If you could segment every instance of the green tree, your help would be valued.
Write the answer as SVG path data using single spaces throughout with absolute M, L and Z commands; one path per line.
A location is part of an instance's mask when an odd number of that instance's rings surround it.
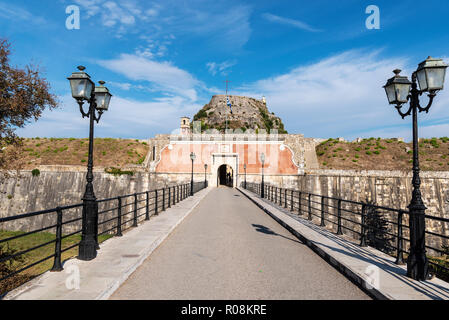
M 50 86 L 46 79 L 41 76 L 41 72 L 38 66 L 28 65 L 23 69 L 12 67 L 9 62 L 10 48 L 10 43 L 4 39 L 0 39 L 0 169 L 4 168 L 7 163 L 9 163 L 17 157 L 17 152 L 8 152 L 4 150 L 10 146 L 21 146 L 21 140 L 15 133 L 16 128 L 22 128 L 33 119 L 36 121 L 41 115 L 45 108 L 54 108 L 58 106 L 56 96 L 50 93 Z

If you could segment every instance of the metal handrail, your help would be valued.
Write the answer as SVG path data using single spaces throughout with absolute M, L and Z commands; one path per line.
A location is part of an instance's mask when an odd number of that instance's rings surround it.
M 124 195 L 106 199 L 96 200 L 97 205 L 101 204 L 104 208 L 98 211 L 98 217 L 104 217 L 104 221 L 97 221 L 96 225 L 97 231 L 97 237 L 102 234 L 115 232 L 114 236 L 122 236 L 122 231 L 133 227 L 137 227 L 143 220 L 149 220 L 153 215 L 157 215 L 170 207 L 184 200 L 190 196 L 190 183 L 168 186 L 137 193 Z M 81 228 L 76 228 L 68 234 L 63 234 L 63 227 L 76 223 L 82 220 L 80 212 L 74 213 L 79 216 L 74 218 L 69 216 L 69 220 L 63 222 L 63 217 L 69 214 L 68 210 L 75 209 L 82 209 L 83 204 L 71 205 L 17 215 L 9 217 L 0 218 L 0 229 L 5 230 L 3 223 L 22 220 L 40 216 L 47 214 L 54 214 L 57 219 L 57 222 L 45 227 L 15 235 L 4 239 L 0 239 L 0 245 L 32 235 L 44 231 L 55 229 L 56 231 L 54 239 L 36 245 L 30 248 L 23 249 L 19 252 L 14 252 L 8 256 L 3 254 L 0 259 L 0 263 L 7 263 L 7 261 L 13 261 L 19 257 L 41 248 L 55 243 L 55 249 L 53 254 L 30 264 L 24 265 L 20 265 L 20 269 L 12 270 L 9 274 L 0 274 L 0 282 L 49 259 L 54 257 L 53 266 L 51 271 L 62 271 L 62 253 L 79 246 L 80 241 L 65 248 L 61 245 L 63 240 L 82 232 Z M 203 182 L 194 182 L 194 194 L 207 187 L 207 183 Z M 131 219 L 125 221 L 122 218 L 132 213 Z M 129 212 L 122 212 L 126 207 L 130 207 Z M 104 229 L 100 233 L 98 229 L 100 225 Z M 132 227 L 127 227 L 128 223 L 132 223 Z M 170 192 L 172 198 L 167 198 Z
M 404 235 L 404 230 L 409 230 L 409 226 L 403 223 L 405 218 L 409 218 L 410 214 L 409 209 L 403 209 L 391 208 L 370 203 L 361 202 L 307 192 L 290 188 L 282 188 L 265 183 L 265 199 L 283 208 L 300 215 L 308 215 L 308 220 L 314 220 L 314 217 L 320 220 L 321 226 L 325 226 L 325 222 L 331 223 L 333 228 L 337 228 L 337 235 L 343 235 L 343 229 L 359 235 L 360 244 L 364 247 L 367 243 L 367 238 L 368 234 L 375 239 L 369 240 L 369 245 L 376 247 L 375 242 L 370 240 L 376 240 L 374 231 L 382 231 L 383 235 L 390 237 L 390 241 L 385 242 L 383 247 L 377 247 L 377 248 L 391 255 L 395 254 L 397 264 L 403 264 L 403 253 L 409 254 L 409 250 L 405 245 L 410 243 L 410 238 Z M 390 213 L 389 217 L 385 214 L 376 220 L 387 225 L 388 229 L 384 230 L 367 222 L 367 208 L 374 210 L 380 210 L 384 213 Z M 438 232 L 425 230 L 426 236 L 432 236 L 434 241 L 438 239 L 443 244 L 445 240 L 449 240 L 449 235 L 443 233 L 445 231 Z M 261 183 L 254 183 L 246 182 L 246 189 L 261 196 Z M 449 223 L 449 219 L 435 216 L 425 215 L 426 221 L 437 221 L 441 223 Z M 443 255 L 448 253 L 441 248 L 438 248 L 429 243 L 425 248 Z M 348 218 L 350 214 L 360 218 L 360 222 Z M 438 264 L 438 267 L 449 272 L 449 268 Z M 390 244 L 391 240 L 395 242 L 395 246 Z M 242 183 L 240 187 L 245 188 L 245 183 Z M 347 217 L 342 217 L 343 212 Z M 444 229 L 449 230 L 449 225 Z M 437 264 L 429 261 L 433 265 Z M 332 217 L 337 220 L 331 220 Z M 318 202 L 316 198 L 320 199 Z

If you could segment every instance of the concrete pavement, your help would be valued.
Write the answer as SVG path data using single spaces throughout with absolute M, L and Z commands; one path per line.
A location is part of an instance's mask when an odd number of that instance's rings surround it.
M 111 299 L 184 299 L 188 300 L 201 299 L 370 299 L 367 295 L 302 243 L 235 189 L 221 187 L 211 191 L 184 221 L 123 284 L 111 297 Z

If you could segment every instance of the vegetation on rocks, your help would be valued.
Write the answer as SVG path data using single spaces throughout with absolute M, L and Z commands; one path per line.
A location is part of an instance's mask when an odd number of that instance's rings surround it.
M 41 165 L 68 165 L 85 166 L 88 158 L 88 139 L 62 138 L 38 138 L 22 139 L 22 146 L 10 146 L 4 150 L 6 153 L 11 152 L 17 154 L 18 158 L 9 164 L 7 168 L 13 168 L 19 166 L 14 162 L 21 162 L 20 166 L 24 169 L 32 170 Z M 142 164 L 144 161 L 149 149 L 148 143 L 127 139 L 97 138 L 94 141 L 94 151 L 93 158 L 95 167 L 123 167 L 130 164 Z M 38 174 L 35 170 L 33 175 Z
M 413 158 L 413 148 L 412 143 L 407 143 L 394 139 L 369 138 L 358 142 L 347 142 L 332 138 L 315 147 L 321 169 L 358 170 L 411 170 Z M 444 138 L 420 139 L 419 146 L 419 157 L 421 170 L 426 171 L 449 171 L 449 138 L 445 137 Z
M 253 98 L 237 96 L 228 96 L 232 105 L 232 115 L 226 101 L 226 96 L 222 95 L 212 96 L 211 101 L 202 108 L 193 118 L 194 121 L 201 121 L 201 130 L 216 129 L 221 132 L 224 132 L 226 125 L 226 118 L 228 129 L 240 130 L 242 133 L 250 129 L 254 130 L 263 129 L 269 134 L 273 129 L 277 129 L 279 134 L 287 134 L 281 119 L 273 114 L 275 113 L 270 113 L 265 103 L 259 100 Z

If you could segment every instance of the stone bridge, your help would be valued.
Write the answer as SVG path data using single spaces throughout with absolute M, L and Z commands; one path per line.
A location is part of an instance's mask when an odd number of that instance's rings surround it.
M 149 141 L 150 149 L 143 169 L 133 177 L 104 178 L 104 173 L 96 172 L 96 188 L 101 190 L 106 186 L 133 188 L 133 192 L 149 191 L 152 186 L 184 184 L 193 177 L 194 181 L 208 181 L 209 187 L 188 198 L 126 232 L 123 236 L 110 239 L 101 244 L 97 258 L 91 261 L 69 260 L 64 263 L 64 272 L 54 273 L 48 272 L 8 294 L 7 299 L 235 299 L 449 299 L 449 284 L 437 278 L 422 282 L 407 279 L 405 266 L 396 264 L 394 258 L 370 247 L 361 247 L 348 237 L 335 235 L 332 231 L 318 226 L 300 215 L 300 208 L 294 215 L 288 206 L 287 194 L 278 196 L 284 197 L 284 205 L 280 206 L 242 187 L 245 182 L 260 182 L 262 171 L 266 183 L 329 196 L 337 195 L 352 200 L 358 200 L 366 194 L 377 200 L 397 195 L 402 208 L 408 198 L 400 199 L 399 195 L 406 195 L 408 190 L 377 189 L 377 177 L 372 181 L 372 176 L 356 173 L 343 176 L 329 172 L 325 177 L 312 173 L 317 164 L 312 151 L 318 141 L 298 135 L 181 134 L 168 136 L 159 136 Z M 62 180 L 44 172 L 32 183 L 39 184 L 38 179 L 45 179 L 46 183 Z M 83 185 L 82 180 L 75 177 L 66 183 Z M 395 179 L 390 173 L 380 180 Z M 105 190 L 103 198 L 112 196 Z M 192 164 L 191 153 L 197 155 Z M 403 181 L 398 179 L 394 184 L 401 185 Z M 410 180 L 405 174 L 401 179 Z M 435 185 L 442 186 L 439 180 Z

